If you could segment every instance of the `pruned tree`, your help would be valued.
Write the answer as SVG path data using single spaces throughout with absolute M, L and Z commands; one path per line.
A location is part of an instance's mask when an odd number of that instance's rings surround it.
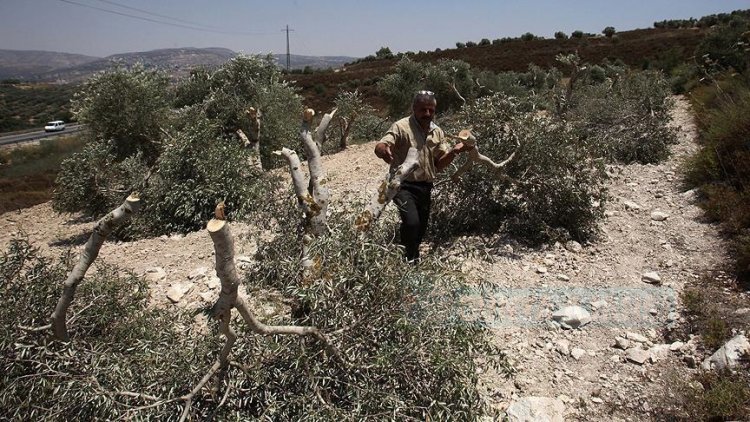
M 322 140 L 326 130 L 335 112 L 335 108 L 330 114 L 326 114 L 316 129 L 312 131 L 312 123 L 315 112 L 309 108 L 303 111 L 303 119 L 300 135 L 307 160 L 310 176 L 309 183 L 305 183 L 305 176 L 302 171 L 300 159 L 294 150 L 284 148 L 273 153 L 283 156 L 287 161 L 289 166 L 295 193 L 300 207 L 303 212 L 303 217 L 300 227 L 300 235 L 303 247 L 301 263 L 304 274 L 308 274 L 314 263 L 309 256 L 309 246 L 314 236 L 322 235 L 327 231 L 326 218 L 329 199 L 329 190 L 324 186 L 325 180 L 325 174 L 322 164 L 318 140 Z
M 50 317 L 51 325 L 39 329 L 46 329 L 51 327 L 56 338 L 63 341 L 70 341 L 66 321 L 67 311 L 73 301 L 77 287 L 83 279 L 88 269 L 93 263 L 97 257 L 101 246 L 113 230 L 127 221 L 135 213 L 141 208 L 140 198 L 134 193 L 127 197 L 123 204 L 100 219 L 84 247 L 77 264 L 69 274 L 63 285 L 63 291 L 54 311 Z
M 263 168 L 260 156 L 260 147 L 259 142 L 260 136 L 261 116 L 261 112 L 253 107 L 251 107 L 246 110 L 246 116 L 248 117 L 250 124 L 249 137 L 240 129 L 236 130 L 246 149 L 250 151 L 249 163 L 252 167 L 256 168 L 262 172 Z
M 347 361 L 337 348 L 332 344 L 325 334 L 315 327 L 289 325 L 277 326 L 267 325 L 258 320 L 245 301 L 239 294 L 240 280 L 237 273 L 234 258 L 234 240 L 231 234 L 228 221 L 222 219 L 224 212 L 223 207 L 217 207 L 216 217 L 208 222 L 207 229 L 214 246 L 215 256 L 215 269 L 221 283 L 221 288 L 219 296 L 210 311 L 210 316 L 219 321 L 219 331 L 224 335 L 226 339 L 216 361 L 198 383 L 192 388 L 190 392 L 180 398 L 185 402 L 180 421 L 184 421 L 189 416 L 192 401 L 195 396 L 217 372 L 225 370 L 230 364 L 229 355 L 237 338 L 237 334 L 231 326 L 232 310 L 236 309 L 249 328 L 256 334 L 267 335 L 292 335 L 312 337 L 320 341 L 329 355 L 335 359 L 337 363 L 345 367 L 349 365 Z

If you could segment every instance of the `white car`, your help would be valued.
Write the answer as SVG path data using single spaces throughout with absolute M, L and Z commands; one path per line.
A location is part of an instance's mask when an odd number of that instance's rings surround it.
M 52 132 L 61 131 L 65 129 L 65 124 L 64 122 L 60 120 L 55 120 L 57 121 L 52 121 L 47 123 L 44 128 L 46 132 Z

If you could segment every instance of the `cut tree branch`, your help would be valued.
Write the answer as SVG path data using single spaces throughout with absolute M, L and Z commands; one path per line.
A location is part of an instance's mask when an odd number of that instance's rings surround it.
M 374 195 L 371 198 L 370 202 L 363 212 L 356 218 L 355 225 L 359 231 L 367 231 L 380 216 L 388 203 L 393 199 L 400 189 L 402 182 L 412 173 L 419 168 L 418 156 L 418 152 L 416 148 L 410 147 L 404 161 L 398 168 L 390 170 L 385 176 Z
M 476 144 L 476 139 L 470 130 L 462 130 L 458 136 L 448 135 L 452 138 L 457 139 L 468 145 L 474 145 L 473 149 L 469 150 L 466 162 L 451 176 L 451 180 L 456 181 L 466 172 L 470 170 L 473 167 L 474 163 L 478 163 L 487 167 L 494 171 L 499 171 L 503 168 L 515 157 L 516 151 L 513 151 L 507 159 L 499 163 L 495 163 L 492 159 L 480 153 Z
M 110 233 L 117 227 L 129 219 L 142 206 L 137 194 L 131 194 L 120 206 L 99 220 L 83 249 L 79 261 L 69 274 L 63 285 L 63 291 L 54 311 L 50 318 L 54 336 L 58 339 L 66 342 L 70 340 L 66 325 L 66 317 L 67 311 L 73 300 L 78 285 L 82 280 L 86 272 L 97 257 L 102 245 Z

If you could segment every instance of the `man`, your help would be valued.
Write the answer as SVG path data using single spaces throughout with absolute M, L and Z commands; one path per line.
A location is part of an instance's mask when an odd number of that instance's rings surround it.
M 375 154 L 395 169 L 403 163 L 410 147 L 415 147 L 418 152 L 419 168 L 407 177 L 394 199 L 399 211 L 402 222 L 400 230 L 402 244 L 405 248 L 407 260 L 414 261 L 419 258 L 419 246 L 426 231 L 430 210 L 432 185 L 437 173 L 448 166 L 458 154 L 469 150 L 474 147 L 459 143 L 452 147 L 447 143 L 445 134 L 433 121 L 437 103 L 434 93 L 427 91 L 419 91 L 414 97 L 412 104 L 412 114 L 394 123 L 383 138 L 376 144 Z

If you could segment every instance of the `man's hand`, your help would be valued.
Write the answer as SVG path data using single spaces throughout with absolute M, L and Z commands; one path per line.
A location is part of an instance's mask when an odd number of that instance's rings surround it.
M 375 148 L 375 152 L 376 156 L 380 158 L 384 161 L 389 164 L 393 161 L 393 155 L 391 149 L 389 145 L 385 143 L 378 143 Z

